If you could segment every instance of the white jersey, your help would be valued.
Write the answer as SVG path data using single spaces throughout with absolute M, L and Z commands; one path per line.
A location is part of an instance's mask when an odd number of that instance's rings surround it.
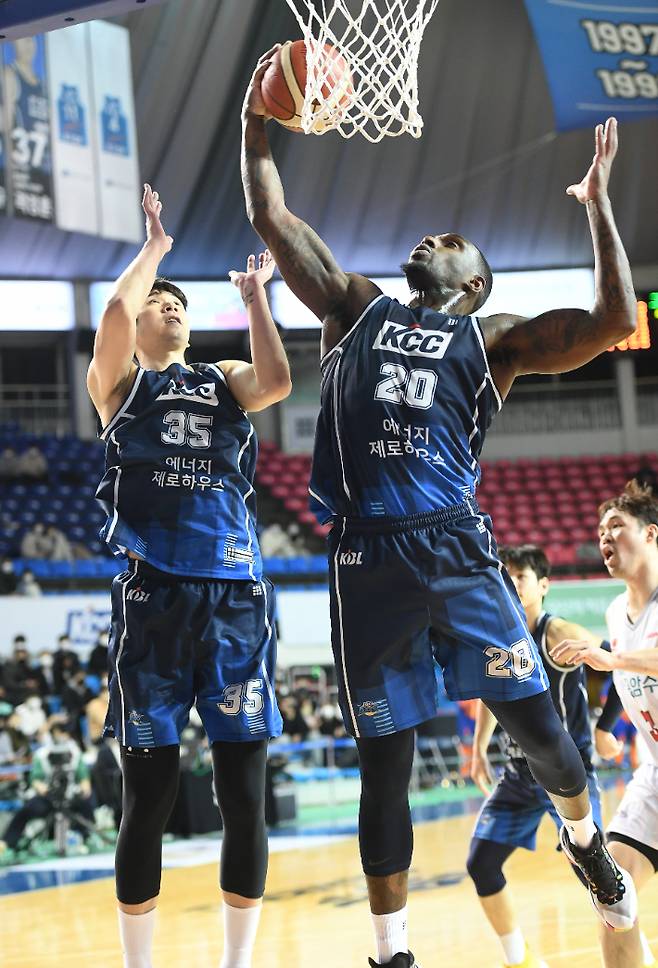
M 658 677 L 647 674 L 616 670 L 613 674 L 614 682 L 625 711 L 644 740 L 654 764 L 658 767 Z M 612 651 L 616 654 L 658 648 L 658 587 L 635 623 L 630 621 L 627 610 L 627 594 L 623 593 L 613 600 L 606 613 L 606 618 Z

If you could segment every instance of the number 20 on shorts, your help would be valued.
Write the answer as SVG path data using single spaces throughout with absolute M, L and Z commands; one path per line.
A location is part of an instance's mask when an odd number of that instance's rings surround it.
M 520 680 L 528 678 L 535 668 L 536 662 L 529 644 L 525 638 L 516 642 L 508 649 L 493 646 L 486 649 L 484 654 L 489 660 L 486 665 L 486 676 L 498 678 L 509 678 L 513 676 Z

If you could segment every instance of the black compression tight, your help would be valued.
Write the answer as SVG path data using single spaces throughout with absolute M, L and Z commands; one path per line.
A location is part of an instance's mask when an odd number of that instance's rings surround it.
M 414 728 L 386 736 L 357 739 L 362 782 L 359 818 L 359 839 L 363 871 L 370 876 L 384 876 L 408 870 L 410 866 L 413 846 L 413 834 L 408 796 L 414 750 Z
M 582 759 L 573 740 L 563 727 L 549 692 L 547 691 L 524 699 L 506 702 L 485 700 L 486 704 L 502 727 L 520 747 L 525 755 L 532 773 L 538 783 L 549 793 L 562 798 L 576 797 L 587 787 L 587 779 Z
M 115 859 L 116 889 L 118 901 L 125 904 L 140 904 L 158 895 L 160 889 L 162 836 L 176 797 L 179 775 L 179 749 L 178 744 L 146 750 L 129 750 L 122 746 L 121 754 L 123 781 L 123 808 Z
M 268 861 L 268 846 L 265 819 L 265 775 L 267 755 L 267 740 L 252 742 L 214 742 L 212 748 L 215 789 L 224 825 L 220 871 L 220 883 L 223 891 L 254 899 L 263 897 Z

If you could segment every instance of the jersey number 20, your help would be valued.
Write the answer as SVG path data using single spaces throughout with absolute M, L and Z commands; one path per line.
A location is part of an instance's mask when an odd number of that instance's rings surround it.
M 386 377 L 377 384 L 374 399 L 399 405 L 404 404 L 419 409 L 429 409 L 432 405 L 438 378 L 434 371 L 420 368 L 409 370 L 403 365 L 389 362 L 381 364 L 380 373 Z
M 484 653 L 489 660 L 486 665 L 486 672 L 487 676 L 499 678 L 509 678 L 513 676 L 521 680 L 528 678 L 534 670 L 536 663 L 528 642 L 523 638 L 512 645 L 509 650 L 493 646 L 486 649 Z

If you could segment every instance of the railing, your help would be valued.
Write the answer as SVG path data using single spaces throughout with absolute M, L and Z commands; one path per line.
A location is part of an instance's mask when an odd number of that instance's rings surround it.
M 6 384 L 0 388 L 0 424 L 18 424 L 24 432 L 38 434 L 49 434 L 62 435 L 72 432 L 69 387 L 65 384 Z
M 617 429 L 621 427 L 621 416 L 615 380 L 584 383 L 552 383 L 529 385 L 519 385 L 513 388 L 509 399 L 494 421 L 490 433 L 497 434 L 518 434 L 557 433 Z
M 644 377 L 636 379 L 636 384 L 638 415 L 638 422 L 640 426 L 654 425 L 658 425 L 658 378 L 654 377 Z

